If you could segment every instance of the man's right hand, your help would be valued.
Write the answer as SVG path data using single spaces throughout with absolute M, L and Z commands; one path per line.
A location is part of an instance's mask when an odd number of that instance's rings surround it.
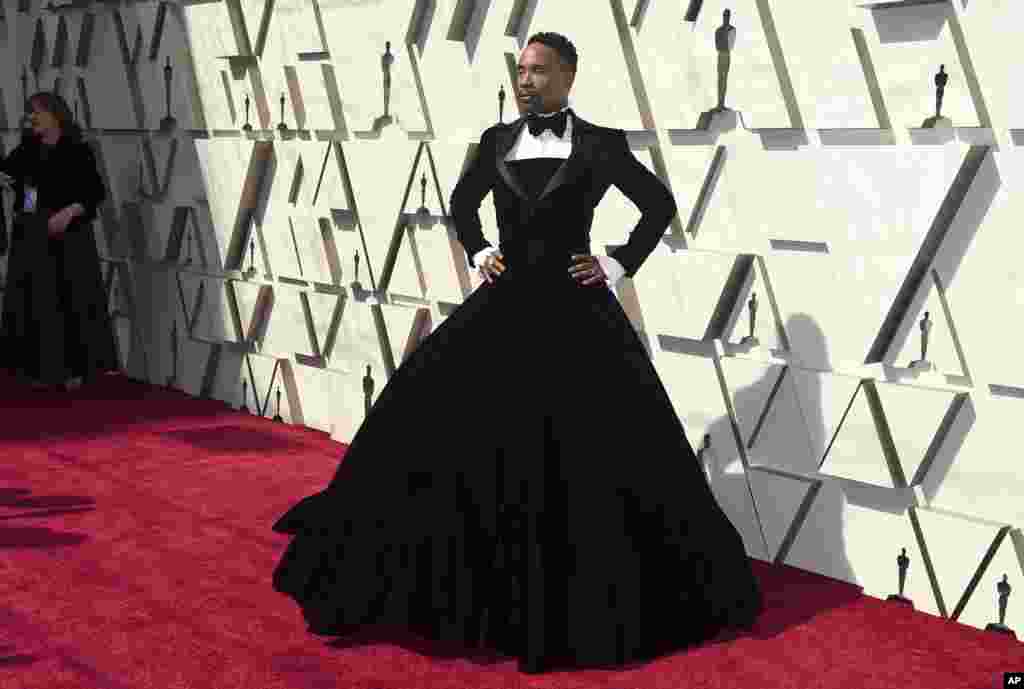
M 498 278 L 505 269 L 503 261 L 503 255 L 499 252 L 495 252 L 486 258 L 480 267 L 480 274 L 487 283 L 491 283 Z

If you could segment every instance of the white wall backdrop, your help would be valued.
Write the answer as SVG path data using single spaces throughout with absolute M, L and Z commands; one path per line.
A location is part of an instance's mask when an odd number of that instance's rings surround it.
M 1005 621 L 1024 626 L 1024 471 L 1016 431 L 1024 413 L 1024 234 L 1024 100 L 1017 88 L 1024 61 L 1015 27 L 1024 26 L 1021 3 L 959 0 L 867 4 L 846 0 L 573 0 L 201 0 L 197 2 L 54 2 L 0 0 L 0 125 L 5 152 L 16 144 L 25 93 L 55 88 L 73 104 L 98 154 L 110 195 L 95 226 L 125 370 L 135 378 L 240 405 L 244 388 L 250 410 L 351 438 L 364 416 L 364 376 L 369 365 L 376 396 L 402 358 L 480 283 L 447 221 L 447 201 L 483 130 L 499 119 L 498 89 L 505 87 L 504 122 L 516 118 L 513 81 L 517 56 L 531 33 L 553 29 L 571 37 L 581 57 L 571 103 L 586 120 L 628 131 L 636 155 L 671 187 L 681 210 L 658 250 L 616 292 L 647 345 L 696 449 L 721 503 L 744 536 L 749 554 L 860 584 L 871 596 L 895 593 L 900 548 L 911 558 L 905 590 L 918 609 L 980 627 L 998 618 L 996 584 L 1005 575 L 1014 587 Z M 595 253 L 623 241 L 640 214 L 614 187 L 598 209 L 592 235 Z M 736 111 L 704 124 L 717 99 L 716 30 L 727 7 L 736 32 L 725 103 Z M 938 127 L 922 126 L 935 112 L 934 76 L 941 63 L 948 75 Z M 390 122 L 385 122 L 381 56 L 391 41 Z M 929 313 L 928 372 L 909 367 L 921 355 L 919 321 Z M 750 294 L 757 293 L 756 346 L 745 344 Z M 498 243 L 492 203 L 486 199 L 481 214 L 489 240 Z M 447 428 L 423 444 L 458 441 Z M 177 126 L 162 132 L 168 109 Z

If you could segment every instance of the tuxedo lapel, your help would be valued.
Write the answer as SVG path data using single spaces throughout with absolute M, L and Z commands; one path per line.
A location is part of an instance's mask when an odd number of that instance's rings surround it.
M 572 149 L 570 155 L 554 173 L 543 191 L 538 198 L 538 201 L 542 200 L 562 185 L 572 181 L 583 171 L 585 158 L 583 149 L 589 142 L 589 138 L 583 136 L 589 125 L 581 119 L 570 109 L 572 120 Z
M 563 162 L 552 176 L 545 188 L 536 201 L 542 200 L 564 184 L 573 181 L 583 170 L 585 157 L 583 148 L 591 143 L 585 135 L 592 126 L 581 119 L 570 109 L 572 120 L 572 149 L 569 157 Z M 522 116 L 503 130 L 498 138 L 496 154 L 496 163 L 499 174 L 509 187 L 524 201 L 532 201 L 527 196 L 506 163 L 505 158 L 517 139 L 526 122 L 526 117 Z
M 525 125 L 526 117 L 522 116 L 517 121 L 502 129 L 498 138 L 496 149 L 496 163 L 499 174 L 509 187 L 524 201 L 530 201 L 506 164 L 505 159 L 508 152 L 514 144 L 520 132 Z

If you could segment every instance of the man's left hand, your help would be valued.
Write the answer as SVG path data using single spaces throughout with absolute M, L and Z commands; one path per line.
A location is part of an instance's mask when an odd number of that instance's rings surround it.
M 572 263 L 569 269 L 570 276 L 579 281 L 586 286 L 598 284 L 605 284 L 607 281 L 607 276 L 596 257 L 589 255 L 571 255 Z
M 68 206 L 53 214 L 48 221 L 48 233 L 50 237 L 59 237 L 63 235 L 67 227 L 77 214 L 77 208 L 74 206 Z

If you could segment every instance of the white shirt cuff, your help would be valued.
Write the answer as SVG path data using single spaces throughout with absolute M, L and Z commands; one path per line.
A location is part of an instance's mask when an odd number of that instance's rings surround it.
M 614 286 L 625 274 L 625 270 L 619 262 L 610 256 L 600 255 L 595 257 L 608 278 L 609 286 Z M 479 269 L 488 256 L 498 252 L 498 249 L 494 247 L 486 247 L 476 253 L 473 258 L 474 262 Z
M 595 257 L 607 276 L 609 286 L 614 286 L 625 274 L 625 270 L 619 262 L 611 256 L 601 255 Z

